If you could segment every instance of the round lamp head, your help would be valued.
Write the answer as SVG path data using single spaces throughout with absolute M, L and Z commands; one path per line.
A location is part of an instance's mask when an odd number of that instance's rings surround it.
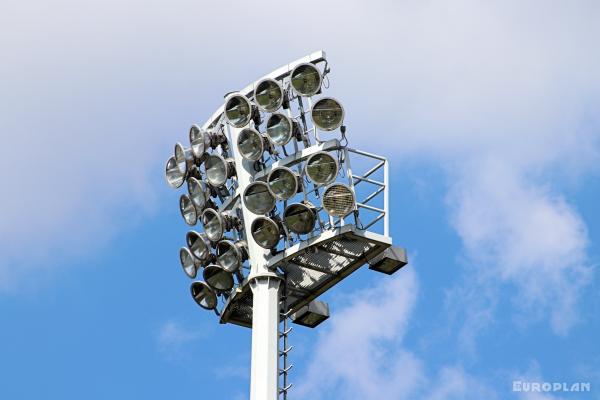
M 165 174 L 168 185 L 173 188 L 180 188 L 185 180 L 185 174 L 181 173 L 179 168 L 176 162 L 175 157 L 171 156 L 167 161 L 165 168 Z
M 276 145 L 283 146 L 291 140 L 293 132 L 293 127 L 291 119 L 283 114 L 279 113 L 274 113 L 268 118 L 266 126 L 266 132 L 270 140 Z
M 192 226 L 196 224 L 198 217 L 197 211 L 192 201 L 187 195 L 183 194 L 180 198 L 180 212 L 183 218 L 188 225 Z
M 284 212 L 284 222 L 291 231 L 298 234 L 308 234 L 313 230 L 316 218 L 315 209 L 301 203 L 296 203 L 288 206 Z
M 311 96 L 315 94 L 320 90 L 322 78 L 319 70 L 315 65 L 308 63 L 303 63 L 294 68 L 291 74 L 291 85 L 295 92 L 302 96 Z
M 284 94 L 281 85 L 277 81 L 268 78 L 259 82 L 254 91 L 254 97 L 258 106 L 262 111 L 269 112 L 273 112 L 280 108 L 283 102 Z
M 210 146 L 210 137 L 208 133 L 200 128 L 198 125 L 195 124 L 191 126 L 189 133 L 189 138 L 191 149 L 193 156 L 199 159 L 203 157 L 203 156 Z
M 264 143 L 263 136 L 259 132 L 254 129 L 250 128 L 246 128 L 239 133 L 237 142 L 239 151 L 243 158 L 249 161 L 256 161 L 260 159 L 264 151 Z
M 306 170 L 306 174 L 311 181 L 317 184 L 326 185 L 334 181 L 338 173 L 338 162 L 333 156 L 325 152 L 319 152 L 310 156 L 307 160 L 305 170 Z
M 225 222 L 221 214 L 217 211 L 211 208 L 209 208 L 203 211 L 201 218 L 201 221 L 203 225 L 205 233 L 209 240 L 216 242 L 222 238 L 226 229 Z
M 227 291 L 232 289 L 234 284 L 233 274 L 227 271 L 219 265 L 212 264 L 205 267 L 203 274 L 203 278 L 209 286 L 217 291 Z
M 326 188 L 322 196 L 323 207 L 328 214 L 335 217 L 343 217 L 350 213 L 355 207 L 355 198 L 351 189 L 346 185 L 339 183 L 335 183 Z
M 187 175 L 189 169 L 193 164 L 193 157 L 190 149 L 185 149 L 180 143 L 176 143 L 174 151 L 174 155 L 176 164 L 181 174 Z
M 235 127 L 240 128 L 248 124 L 252 117 L 252 109 L 251 105 L 249 101 L 246 97 L 239 94 L 235 94 L 228 97 L 226 101 L 225 108 L 225 118 L 229 124 Z
M 254 214 L 265 214 L 271 211 L 275 206 L 275 198 L 272 193 L 271 193 L 267 184 L 263 182 L 258 181 L 252 183 L 245 189 L 243 197 L 245 206 Z
M 298 175 L 293 172 L 288 167 L 277 167 L 271 171 L 268 177 L 267 182 L 271 191 L 277 200 L 286 200 L 295 195 L 298 191 Z
M 199 266 L 198 262 L 194 258 L 192 254 L 188 248 L 182 247 L 179 254 L 180 258 L 181 265 L 184 271 L 188 277 L 192 278 L 192 279 L 196 277 Z
M 207 187 L 205 183 L 194 177 L 191 177 L 187 179 L 188 184 L 188 189 L 189 197 L 194 204 L 198 210 L 202 210 L 206 208 L 208 204 L 210 197 L 210 191 Z
M 198 305 L 203 308 L 208 310 L 212 310 L 216 308 L 217 302 L 217 298 L 215 293 L 205 282 L 201 281 L 196 281 L 192 283 L 190 290 L 192 296 Z
M 229 272 L 234 272 L 239 269 L 242 265 L 244 258 L 243 248 L 244 246 L 243 242 L 239 242 L 235 243 L 230 240 L 223 240 L 218 243 L 216 248 L 217 264 L 220 265 L 225 270 Z
M 230 161 L 225 159 L 221 156 L 216 154 L 210 154 L 206 159 L 204 164 L 206 172 L 206 178 L 209 184 L 215 187 L 220 187 L 224 185 L 229 177 L 232 175 L 232 169 L 233 167 Z
M 314 123 L 318 128 L 324 131 L 331 131 L 336 129 L 342 125 L 344 117 L 344 110 L 341 104 L 335 99 L 326 97 L 319 100 L 313 105 L 311 112 L 311 116 Z
M 210 243 L 208 240 L 206 235 L 199 233 L 195 231 L 191 231 L 187 233 L 186 238 L 187 245 L 192 256 L 199 261 L 201 265 L 205 265 L 210 257 Z
M 280 237 L 280 231 L 277 223 L 270 218 L 260 216 L 252 222 L 251 228 L 252 236 L 255 242 L 260 246 L 266 249 L 270 249 L 276 247 L 279 241 Z

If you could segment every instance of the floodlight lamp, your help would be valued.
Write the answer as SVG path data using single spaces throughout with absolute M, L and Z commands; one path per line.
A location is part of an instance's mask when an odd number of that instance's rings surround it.
M 247 247 L 246 242 L 242 240 L 234 243 L 232 240 L 222 240 L 217 243 L 216 254 L 217 264 L 221 266 L 225 270 L 232 273 L 241 268 L 242 264 L 247 258 Z
M 176 143 L 174 151 L 174 155 L 176 164 L 181 174 L 187 176 L 190 170 L 194 164 L 194 157 L 190 148 L 184 148 L 181 143 Z
M 180 188 L 185 180 L 185 174 L 181 173 L 178 167 L 174 155 L 167 160 L 165 168 L 165 174 L 168 185 L 173 188 Z
M 248 124 L 252 118 L 252 106 L 249 100 L 245 96 L 238 94 L 233 94 L 228 97 L 225 104 L 225 117 L 228 123 L 234 127 L 241 128 Z
M 229 158 L 226 159 L 220 155 L 216 154 L 211 154 L 206 159 L 204 163 L 206 172 L 206 178 L 209 184 L 215 187 L 219 187 L 224 186 L 228 178 L 232 177 L 235 173 L 234 160 Z
M 308 234 L 313 230 L 316 219 L 316 211 L 315 207 L 309 204 L 295 203 L 286 207 L 284 214 L 284 223 L 291 231 L 297 234 Z
M 184 194 L 180 198 L 180 212 L 184 220 L 188 225 L 192 226 L 196 224 L 198 218 L 198 214 L 196 208 L 191 200 L 188 195 Z
M 181 247 L 179 254 L 181 265 L 184 271 L 188 277 L 192 278 L 192 279 L 196 277 L 200 264 L 193 256 L 189 249 L 185 247 Z
M 260 216 L 253 221 L 251 225 L 251 231 L 254 241 L 260 246 L 266 249 L 270 249 L 276 247 L 280 239 L 280 232 L 279 225 L 271 218 Z
M 310 180 L 316 184 L 322 185 L 326 185 L 331 183 L 335 180 L 339 170 L 338 162 L 337 159 L 328 153 L 324 152 L 319 152 L 312 155 L 307 159 L 305 169 L 306 174 Z
M 319 70 L 315 65 L 308 63 L 303 63 L 295 67 L 292 71 L 290 80 L 293 90 L 301 96 L 312 96 L 319 92 L 322 80 L 321 74 Z
M 189 133 L 189 139 L 192 152 L 193 156 L 198 159 L 202 159 L 208 149 L 211 145 L 211 140 L 209 134 L 198 126 L 195 124 L 191 126 Z
M 284 146 L 290 141 L 294 134 L 294 131 L 298 129 L 295 123 L 286 115 L 279 113 L 274 113 L 268 118 L 266 125 L 266 132 L 269 138 L 275 145 Z
M 324 131 L 331 131 L 336 129 L 342 125 L 344 118 L 344 110 L 341 104 L 335 98 L 326 97 L 317 101 L 313 106 L 311 112 L 311 116 L 314 123 L 318 128 Z
M 274 112 L 281 107 L 284 99 L 284 93 L 280 84 L 275 80 L 267 78 L 258 83 L 254 91 L 254 98 L 258 106 L 262 111 L 269 112 Z
M 356 208 L 354 192 L 347 185 L 339 183 L 334 183 L 326 188 L 322 196 L 322 201 L 323 207 L 328 214 L 335 217 L 344 217 Z
M 189 197 L 199 211 L 203 210 L 209 206 L 213 204 L 210 198 L 211 193 L 209 187 L 203 182 L 197 178 L 193 177 L 187 179 Z
M 201 222 L 203 225 L 205 233 L 209 240 L 215 242 L 221 239 L 226 231 L 233 229 L 239 223 L 239 219 L 235 215 L 230 212 L 220 212 L 211 208 L 209 208 L 204 210 L 201 216 Z
M 271 211 L 275 206 L 276 201 L 268 186 L 265 182 L 257 181 L 248 185 L 245 190 L 243 195 L 244 203 L 248 210 L 255 214 L 265 214 Z
M 267 179 L 269 189 L 276 199 L 281 200 L 287 200 L 297 193 L 301 184 L 300 177 L 290 169 L 286 167 L 277 167 L 271 171 Z
M 206 266 L 203 272 L 203 277 L 206 282 L 210 287 L 219 292 L 231 290 L 233 288 L 234 282 L 233 276 L 232 272 L 226 271 L 222 266 L 214 264 Z
M 189 249 L 194 258 L 202 265 L 206 265 L 210 261 L 211 257 L 210 246 L 211 244 L 206 234 L 204 233 L 199 233 L 195 231 L 189 231 L 186 235 L 186 242 Z
M 253 128 L 245 128 L 239 133 L 237 143 L 239 151 L 243 158 L 249 161 L 258 161 L 268 146 L 268 139 Z
M 208 310 L 212 310 L 216 308 L 217 302 L 217 298 L 215 293 L 205 282 L 201 281 L 196 281 L 192 283 L 190 288 L 191 294 L 194 299 L 199 306 L 203 308 Z

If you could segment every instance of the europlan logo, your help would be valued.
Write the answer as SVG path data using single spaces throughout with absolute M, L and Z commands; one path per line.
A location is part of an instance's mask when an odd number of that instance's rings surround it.
M 512 388 L 513 392 L 591 392 L 591 382 L 576 382 L 572 383 L 560 382 L 547 382 L 525 381 L 518 380 L 513 382 Z

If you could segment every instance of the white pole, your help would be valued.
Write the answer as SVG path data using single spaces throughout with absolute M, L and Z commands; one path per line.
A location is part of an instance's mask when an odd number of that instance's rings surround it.
M 267 256 L 269 252 L 258 245 L 254 240 L 251 233 L 251 223 L 257 216 L 249 211 L 243 203 L 243 191 L 252 182 L 255 172 L 251 163 L 244 160 L 236 149 L 237 138 L 241 129 L 228 127 L 230 147 L 234 157 L 239 188 L 238 192 L 242 198 L 242 210 L 244 222 L 245 236 L 248 247 L 249 259 L 251 269 L 248 278 L 253 296 L 251 373 L 250 400 L 278 400 L 278 351 L 279 299 L 280 277 L 267 269 Z

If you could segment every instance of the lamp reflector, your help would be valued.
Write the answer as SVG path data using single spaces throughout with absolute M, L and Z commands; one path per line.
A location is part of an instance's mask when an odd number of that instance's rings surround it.
M 263 136 L 259 132 L 252 128 L 246 128 L 239 133 L 237 142 L 239 151 L 243 158 L 250 161 L 255 161 L 259 160 L 262 155 L 264 151 L 264 143 Z
M 245 259 L 245 242 L 239 241 L 235 243 L 230 240 L 223 240 L 218 242 L 216 248 L 217 264 L 221 266 L 225 270 L 232 273 L 239 269 Z
M 277 167 L 271 171 L 268 177 L 267 182 L 271 191 L 277 200 L 286 200 L 298 193 L 299 183 L 298 175 L 288 168 L 286 167 Z
M 189 231 L 186 236 L 186 242 L 189 249 L 191 253 L 202 265 L 206 264 L 210 257 L 210 243 L 207 238 L 206 234 L 199 233 L 195 231 Z
M 202 210 L 207 207 L 210 199 L 210 191 L 207 187 L 205 183 L 194 177 L 189 177 L 187 181 L 188 185 L 188 189 L 189 197 L 194 204 L 198 210 Z
M 322 78 L 319 70 L 315 65 L 308 63 L 304 63 L 297 66 L 292 70 L 291 77 L 291 86 L 295 92 L 302 96 L 311 96 L 319 92 L 321 85 Z
M 252 223 L 251 228 L 252 236 L 255 242 L 260 246 L 266 249 L 270 249 L 276 247 L 279 241 L 280 237 L 280 231 L 277 223 L 270 218 L 261 216 L 255 219 Z
M 310 156 L 307 160 L 305 170 L 309 179 L 316 184 L 325 185 L 332 183 L 335 179 L 338 173 L 338 169 L 339 169 L 337 160 L 331 155 L 325 152 L 319 152 Z
M 223 236 L 225 232 L 226 228 L 226 224 L 224 219 L 220 213 L 212 208 L 207 208 L 209 209 L 204 210 L 201 217 L 201 222 L 203 225 L 205 233 L 210 240 L 214 242 L 220 240 Z
M 325 189 L 322 197 L 323 207 L 328 214 L 335 217 L 343 217 L 345 216 L 355 209 L 355 198 L 351 189 L 346 185 L 339 183 L 334 183 Z
M 227 291 L 232 289 L 234 284 L 233 275 L 232 273 L 227 271 L 219 265 L 212 264 L 205 267 L 203 273 L 203 277 L 207 284 L 212 288 L 218 291 Z
M 259 82 L 254 91 L 254 97 L 258 106 L 262 111 L 269 112 L 273 112 L 280 108 L 283 102 L 284 94 L 281 85 L 273 79 L 268 78 Z
M 251 105 L 249 101 L 245 96 L 239 94 L 235 94 L 228 97 L 226 101 L 225 108 L 225 117 L 228 123 L 235 127 L 240 128 L 248 124 L 251 119 L 252 115 L 252 109 Z
M 271 211 L 275 206 L 275 198 L 272 193 L 271 193 L 267 184 L 260 181 L 251 183 L 245 190 L 243 196 L 245 205 L 253 214 L 265 214 Z
M 219 187 L 225 185 L 227 179 L 233 175 L 234 169 L 232 161 L 230 159 L 226 159 L 221 156 L 217 154 L 211 154 L 206 158 L 205 162 L 206 178 L 209 184 L 215 187 Z
M 209 134 L 205 131 L 201 129 L 198 125 L 195 124 L 191 126 L 189 133 L 189 138 L 191 149 L 193 156 L 199 159 L 203 157 L 205 153 L 208 149 L 210 147 L 211 141 Z
M 293 125 L 291 119 L 285 115 L 280 113 L 273 113 L 267 121 L 266 132 L 269 138 L 275 145 L 284 146 L 291 140 L 293 132 Z
M 336 129 L 342 125 L 344 117 L 344 110 L 341 104 L 335 99 L 328 97 L 318 100 L 313 106 L 311 112 L 311 116 L 314 123 L 318 128 L 324 131 L 331 131 Z
M 284 212 L 284 224 L 293 232 L 299 234 L 308 234 L 313 230 L 316 219 L 316 213 L 314 208 L 302 203 L 296 203 L 288 206 Z
M 176 164 L 181 174 L 187 175 L 189 169 L 193 164 L 193 156 L 190 149 L 185 149 L 180 143 L 176 143 L 174 151 L 174 155 Z
M 199 306 L 205 309 L 210 310 L 215 309 L 217 304 L 217 298 L 215 293 L 205 282 L 201 281 L 196 281 L 192 283 L 190 288 L 191 294 L 194 299 Z
M 188 225 L 192 226 L 196 224 L 198 217 L 197 211 L 193 203 L 188 195 L 183 194 L 180 198 L 180 212 L 184 220 Z
M 185 180 L 185 174 L 181 173 L 179 167 L 178 168 L 174 155 L 167 160 L 165 168 L 165 174 L 168 185 L 173 188 L 180 188 Z
M 194 258 L 192 254 L 188 248 L 182 247 L 180 250 L 179 254 L 181 265 L 184 271 L 188 277 L 192 278 L 192 279 L 196 277 L 198 268 L 199 268 L 199 264 Z

